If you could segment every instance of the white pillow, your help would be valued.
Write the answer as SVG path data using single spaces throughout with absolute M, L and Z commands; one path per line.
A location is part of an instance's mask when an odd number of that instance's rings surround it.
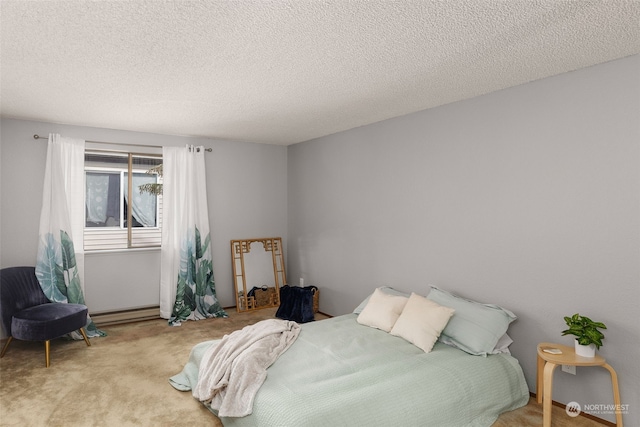
M 376 288 L 384 293 L 398 296 L 402 296 L 408 299 L 411 294 L 400 291 L 388 286 L 383 286 L 378 288 Z M 372 294 L 368 295 L 353 311 L 354 314 L 360 314 L 364 308 L 367 304 Z
M 451 308 L 442 306 L 426 298 L 414 293 L 412 293 L 401 314 L 390 332 L 393 335 L 401 337 L 420 348 L 427 353 L 431 351 L 436 341 L 452 316 L 455 310 Z
M 357 318 L 357 322 L 361 324 L 379 329 L 389 333 L 403 310 L 408 298 L 401 296 L 391 295 L 382 291 L 381 289 L 376 289 L 369 299 L 366 305 Z

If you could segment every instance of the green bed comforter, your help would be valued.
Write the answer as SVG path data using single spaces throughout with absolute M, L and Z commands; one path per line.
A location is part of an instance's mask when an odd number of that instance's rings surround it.
M 509 355 L 472 356 L 454 348 L 437 342 L 431 353 L 426 353 L 401 338 L 357 323 L 355 313 L 305 324 L 297 340 L 268 370 L 268 377 L 256 395 L 252 415 L 240 418 L 221 418 L 225 427 L 266 426 L 289 427 L 344 426 L 490 426 L 502 412 L 513 410 L 528 403 L 529 392 L 518 360 Z M 179 390 L 190 390 L 197 383 L 198 364 L 204 350 L 214 342 L 208 341 L 194 347 L 189 361 L 182 372 L 169 380 Z

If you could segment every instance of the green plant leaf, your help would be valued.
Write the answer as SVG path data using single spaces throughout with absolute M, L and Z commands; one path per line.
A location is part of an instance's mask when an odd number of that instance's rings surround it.
M 41 241 L 38 250 L 36 269 L 36 275 L 44 293 L 51 302 L 67 302 L 66 287 L 62 267 L 57 261 L 60 255 L 60 246 L 51 233 L 48 233 L 41 237 Z
M 604 336 L 601 332 L 596 330 L 597 329 L 589 329 L 591 330 L 587 330 L 585 335 L 594 342 L 599 342 Z
M 186 319 L 189 315 L 191 311 L 185 302 L 188 286 L 185 279 L 185 275 L 179 273 L 177 278 L 176 299 L 172 312 L 172 316 L 169 320 L 169 324 L 171 325 L 175 323 Z
M 594 322 L 591 319 L 585 316 L 583 316 L 582 315 L 581 320 L 583 323 L 584 324 L 591 324 Z
M 178 278 L 177 287 L 177 295 L 176 300 L 179 301 L 177 300 L 184 302 L 185 294 L 186 290 L 188 287 L 186 279 L 186 277 L 182 275 L 181 274 Z
M 201 267 L 197 269 L 196 274 L 196 279 L 195 294 L 199 296 L 204 296 L 207 284 L 207 271 Z
M 572 326 L 566 331 L 570 334 L 576 335 L 577 336 L 581 336 L 584 334 L 584 330 L 582 327 L 576 326 Z
M 587 345 L 591 344 L 591 341 L 586 337 L 581 337 L 577 339 L 579 344 L 583 345 Z
M 65 290 L 69 303 L 84 304 L 85 303 L 77 267 L 74 244 L 68 233 L 63 230 L 60 231 L 62 254 L 62 267 L 67 276 L 65 282 Z
M 61 245 L 62 263 L 62 268 L 66 271 L 76 267 L 76 261 L 75 254 L 74 245 L 72 240 L 66 231 L 60 230 Z
M 597 328 L 606 329 L 606 326 L 601 322 L 595 322 L 587 316 L 581 316 L 577 313 L 570 318 L 568 317 L 564 317 L 565 321 L 570 328 L 562 331 L 562 335 L 566 335 L 571 334 L 576 336 L 579 343 L 583 345 L 594 344 L 599 348 L 602 344 L 602 339 L 604 339 L 604 334 Z
M 210 243 L 211 239 L 210 237 L 210 233 L 206 236 L 202 250 L 202 252 L 203 254 L 208 252 L 209 250 Z
M 191 287 L 186 285 L 184 293 L 184 301 L 185 307 L 187 307 L 192 311 L 196 309 L 196 302 L 194 293 Z
M 84 299 L 80 283 L 80 280 L 77 273 L 77 269 L 75 267 L 69 271 L 69 282 L 67 288 L 67 294 L 68 302 L 78 304 L 84 304 Z
M 198 259 L 202 258 L 203 254 L 201 242 L 201 238 L 199 230 L 196 226 L 195 228 L 195 246 L 196 258 Z

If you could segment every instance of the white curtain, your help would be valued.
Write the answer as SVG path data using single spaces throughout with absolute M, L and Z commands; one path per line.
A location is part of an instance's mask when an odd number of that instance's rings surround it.
M 129 189 L 127 185 L 123 185 L 124 197 L 127 203 L 131 203 L 131 213 L 136 220 L 144 227 L 156 227 L 156 195 L 139 191 L 140 186 L 146 184 L 155 184 L 157 181 L 156 177 L 151 175 L 145 174 L 133 173 L 132 184 L 133 192 L 132 203 L 129 199 Z M 124 176 L 126 180 L 128 175 L 126 172 Z
M 144 174 L 135 174 L 134 172 L 132 179 L 132 188 L 134 189 L 134 193 L 132 207 L 132 216 L 144 227 L 156 227 L 156 195 L 146 192 L 141 192 L 137 189 L 142 185 L 147 184 L 155 184 L 157 181 L 155 176 Z M 128 186 L 124 185 L 123 189 L 126 202 L 130 203 L 128 192 Z M 125 179 L 127 178 L 128 174 L 124 174 Z
M 94 223 L 105 223 L 107 219 L 109 184 L 110 178 L 108 174 L 99 174 L 94 173 L 90 174 L 86 174 L 86 214 L 87 216 L 86 221 Z
M 50 301 L 55 302 L 85 304 L 83 295 L 84 283 L 84 256 L 83 241 L 84 219 L 84 140 L 64 138 L 56 134 L 49 134 L 39 232 L 38 252 L 36 266 L 36 275 L 45 294 Z M 89 317 L 86 329 L 89 336 L 105 335 L 98 330 Z M 72 336 L 77 339 L 82 339 L 80 334 L 76 333 Z
M 204 151 L 203 147 L 185 146 L 187 147 L 163 147 L 163 210 L 160 305 L 161 318 L 169 319 L 169 324 L 178 325 L 184 320 L 195 320 L 212 317 L 227 317 L 216 296 L 211 253 L 211 243 L 207 202 Z

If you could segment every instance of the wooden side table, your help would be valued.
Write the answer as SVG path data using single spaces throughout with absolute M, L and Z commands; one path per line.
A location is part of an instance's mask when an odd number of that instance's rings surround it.
M 615 405 L 616 423 L 618 427 L 623 427 L 618 381 L 616 372 L 606 361 L 603 357 L 597 355 L 593 358 L 589 358 L 576 355 L 574 347 L 567 346 L 553 343 L 540 343 L 537 347 L 537 378 L 536 391 L 537 403 L 543 403 L 543 427 L 551 427 L 551 417 L 553 374 L 555 368 L 559 365 L 586 366 L 601 366 L 609 371 L 611 376 L 614 400 Z M 553 354 L 542 351 L 551 348 L 562 350 L 562 354 Z

